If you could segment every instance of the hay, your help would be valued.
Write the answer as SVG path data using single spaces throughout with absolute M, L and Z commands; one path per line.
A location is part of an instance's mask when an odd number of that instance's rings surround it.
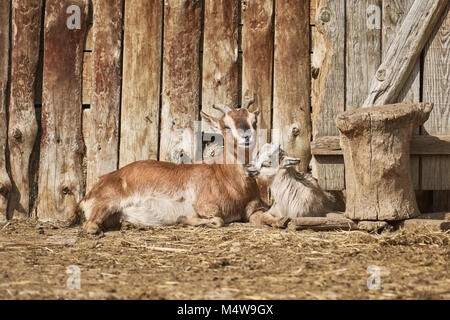
M 219 229 L 183 227 L 136 229 L 129 226 L 124 230 L 106 233 L 102 238 L 83 235 L 78 227 L 69 229 L 56 225 L 37 224 L 31 221 L 20 223 L 13 221 L 0 232 L 0 285 L 0 298 L 39 299 L 71 298 L 86 299 L 138 298 L 143 299 L 415 299 L 419 298 L 450 299 L 450 276 L 448 267 L 450 256 L 449 245 L 450 233 L 432 230 L 425 227 L 380 234 L 371 234 L 360 231 L 318 232 L 256 228 L 248 224 L 235 224 Z M 67 290 L 65 286 L 67 278 L 66 269 L 70 265 L 80 266 L 82 280 L 80 291 Z M 366 283 L 369 276 L 367 269 L 372 265 L 380 266 L 382 286 L 381 290 L 368 290 Z

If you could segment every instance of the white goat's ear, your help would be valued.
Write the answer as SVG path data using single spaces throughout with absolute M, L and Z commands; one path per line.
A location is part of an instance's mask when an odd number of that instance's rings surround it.
M 301 159 L 298 158 L 288 157 L 287 156 L 282 158 L 280 166 L 282 168 L 286 168 L 293 167 L 297 165 L 301 162 Z
M 216 132 L 220 133 L 221 129 L 220 120 L 217 118 L 213 116 L 207 114 L 202 111 L 201 110 L 201 115 L 202 119 L 210 128 Z

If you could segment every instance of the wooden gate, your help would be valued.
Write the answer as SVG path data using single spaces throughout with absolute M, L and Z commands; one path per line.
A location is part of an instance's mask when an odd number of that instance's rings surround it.
M 265 129 L 280 129 L 280 143 L 291 155 L 301 157 L 304 171 L 313 155 L 312 167 L 322 186 L 330 190 L 345 190 L 344 168 L 334 119 L 340 112 L 361 106 L 368 94 L 371 80 L 415 0 L 221 0 L 11 0 L 0 4 L 0 218 L 31 215 L 43 220 L 67 220 L 73 212 L 76 204 L 101 175 L 134 161 L 144 159 L 170 160 L 175 149 L 192 158 L 195 150 L 194 121 L 200 119 L 200 110 L 214 114 L 213 102 L 237 107 L 249 98 L 256 97 L 255 108 L 260 110 L 259 127 Z M 435 208 L 448 209 L 450 205 L 450 146 L 450 56 L 450 17 L 447 7 L 397 101 L 430 101 L 436 105 L 431 118 L 416 134 L 431 137 L 415 140 L 413 147 L 412 171 L 415 187 L 421 190 L 434 190 Z M 182 143 L 187 133 L 190 144 Z

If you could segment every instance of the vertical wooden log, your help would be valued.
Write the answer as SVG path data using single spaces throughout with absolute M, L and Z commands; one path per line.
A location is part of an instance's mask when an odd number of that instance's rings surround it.
M 199 107 L 200 65 L 200 51 L 202 8 L 202 0 L 166 0 L 164 7 L 164 46 L 163 69 L 162 105 L 161 116 L 160 160 L 165 161 L 172 159 L 172 154 L 182 154 L 192 160 L 194 155 L 194 121 L 198 119 Z
M 39 55 L 42 8 L 42 0 L 13 0 L 12 5 L 12 31 L 11 54 L 11 86 L 8 135 L 12 181 L 13 185 L 9 207 L 9 216 L 20 218 L 29 217 L 30 188 L 29 171 L 30 158 L 36 138 L 38 127 L 36 119 L 34 102 L 35 94 L 35 85 Z
M 162 4 L 160 0 L 143 1 L 139 0 L 126 0 L 125 5 L 124 53 L 123 62 L 123 68 L 120 147 L 120 155 L 119 166 L 122 167 L 137 160 L 158 159 L 159 120 L 161 71 Z
M 310 50 L 309 1 L 275 1 L 275 37 L 274 72 L 273 128 L 280 130 L 278 139 L 283 148 L 292 156 L 300 158 L 301 162 L 299 169 L 303 171 L 307 170 L 311 158 L 310 145 L 311 133 L 310 100 Z
M 212 108 L 212 104 L 222 104 L 235 107 L 239 104 L 238 97 L 238 28 L 239 0 L 226 0 L 222 1 L 212 0 L 205 0 L 204 27 L 203 58 L 202 93 L 202 110 L 211 115 L 219 116 L 220 112 Z
M 383 1 L 382 32 L 382 45 L 383 51 L 382 56 L 384 57 L 393 39 L 400 28 L 405 18 L 414 2 L 414 0 L 393 0 L 388 1 Z M 403 102 L 408 103 L 415 103 L 420 102 L 420 62 L 417 62 L 400 95 L 393 103 Z M 420 189 L 419 164 L 420 157 L 413 155 L 411 158 L 410 162 L 413 185 L 416 190 Z M 416 135 L 420 133 L 419 127 L 414 132 Z
M 82 66 L 83 48 L 86 34 L 89 0 L 46 0 L 44 44 L 43 104 L 42 113 L 42 135 L 40 157 L 37 215 L 40 220 L 67 220 L 73 215 L 77 203 L 83 195 L 84 189 L 82 162 L 84 151 L 84 146 L 82 136 L 82 112 L 81 89 Z
M 260 110 L 260 114 L 258 118 L 258 129 L 265 129 L 269 131 L 271 127 L 272 82 L 273 60 L 273 49 L 274 41 L 273 34 L 274 30 L 273 21 L 273 0 L 249 0 L 242 3 L 242 20 L 243 24 L 242 33 L 242 43 L 243 57 L 242 64 L 243 68 L 242 75 L 242 103 L 249 100 L 254 97 L 255 102 L 251 109 Z
M 423 73 L 423 100 L 433 102 L 434 108 L 429 119 L 425 124 L 423 128 L 422 134 L 437 135 L 450 135 L 450 24 L 450 10 L 448 6 L 447 9 L 438 25 L 439 26 L 434 35 L 431 36 L 425 50 L 425 59 Z M 422 156 L 422 189 L 427 190 L 442 190 L 433 194 L 434 210 L 444 210 L 446 204 L 450 203 L 450 191 L 443 190 L 450 190 L 450 156 Z M 447 206 L 446 210 L 450 210 L 450 207 Z
M 338 114 L 345 111 L 345 0 L 321 0 L 316 2 L 316 29 L 312 59 L 312 101 L 313 111 L 312 115 L 313 133 L 313 139 L 324 136 L 337 136 L 339 133 L 335 124 L 335 120 Z M 344 179 L 344 166 L 342 157 L 336 156 L 315 156 L 313 163 L 313 172 L 321 187 L 327 190 L 341 190 L 345 188 Z
M 122 15 L 123 5 L 123 0 L 95 1 L 94 11 L 92 69 L 92 75 L 93 83 L 91 97 L 91 110 L 93 130 L 91 130 L 86 144 L 87 154 L 87 177 L 86 186 L 88 190 L 95 184 L 100 176 L 118 169 L 120 100 L 121 75 L 122 32 L 123 22 Z
M 8 202 L 11 189 L 11 183 L 6 168 L 6 155 L 7 133 L 7 121 L 6 117 L 7 107 L 7 91 L 8 77 L 9 55 L 10 15 L 10 1 L 2 1 L 0 4 L 0 221 L 6 220 Z
M 346 5 L 347 11 L 346 15 L 347 19 L 347 37 L 346 41 L 347 45 L 347 57 L 346 62 L 347 66 L 346 91 L 346 110 L 349 110 L 361 107 L 369 92 L 371 82 L 381 62 L 381 10 L 382 0 L 348 0 Z

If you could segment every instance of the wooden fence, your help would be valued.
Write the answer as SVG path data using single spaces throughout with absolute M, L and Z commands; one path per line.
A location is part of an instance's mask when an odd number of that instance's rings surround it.
M 313 171 L 323 187 L 332 190 L 345 189 L 343 157 L 332 148 L 319 148 L 321 143 L 333 140 L 339 134 L 333 121 L 338 113 L 361 106 L 368 93 L 371 79 L 383 60 L 383 55 L 414 1 L 409 0 L 163 0 L 14 0 L 0 3 L 0 218 L 30 215 L 46 220 L 65 220 L 70 217 L 77 202 L 101 175 L 140 159 L 170 160 L 173 149 L 181 145 L 180 129 L 187 129 L 193 141 L 194 121 L 199 119 L 200 110 L 213 114 L 212 103 L 221 103 L 235 107 L 251 97 L 256 97 L 255 108 L 260 109 L 259 128 L 280 129 L 283 148 L 293 155 L 301 157 L 305 170 L 313 152 Z M 436 105 L 429 121 L 416 134 L 439 136 L 439 149 L 427 154 L 418 153 L 412 156 L 412 173 L 416 189 L 435 190 L 435 201 L 442 209 L 450 205 L 450 182 L 450 153 L 447 139 L 450 134 L 450 36 L 450 16 L 447 9 L 439 26 L 430 39 L 399 100 L 411 102 L 430 101 Z M 183 146 L 183 153 L 192 156 L 196 145 Z

